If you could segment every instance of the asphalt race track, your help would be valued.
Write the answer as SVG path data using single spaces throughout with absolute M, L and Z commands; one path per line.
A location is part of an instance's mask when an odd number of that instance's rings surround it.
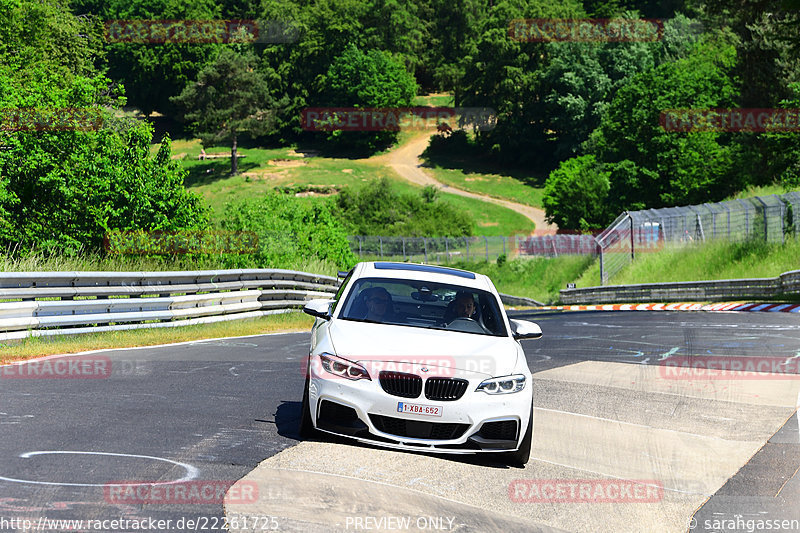
M 427 455 L 386 450 L 330 439 L 301 442 L 296 433 L 303 378 L 301 358 L 308 352 L 308 333 L 248 337 L 78 356 L 100 366 L 99 376 L 86 372 L 59 378 L 43 375 L 44 362 L 4 368 L 0 378 L 0 530 L 22 531 L 22 519 L 34 530 L 66 530 L 50 520 L 106 520 L 103 531 L 140 531 L 148 520 L 171 520 L 169 531 L 223 530 L 225 512 L 234 531 L 683 531 L 748 531 L 748 520 L 800 520 L 796 504 L 800 496 L 800 445 L 796 415 L 800 376 L 735 374 L 708 380 L 678 374 L 663 365 L 682 358 L 769 358 L 795 366 L 800 354 L 800 325 L 794 315 L 745 313 L 583 312 L 536 315 L 545 338 L 523 342 L 534 379 L 535 426 L 532 458 L 525 469 L 509 468 L 486 457 Z M 229 496 L 225 509 L 219 498 L 192 502 L 158 498 L 142 502 L 112 488 L 147 481 L 165 493 L 169 484 L 182 480 L 225 488 L 241 479 L 234 489 L 257 487 L 258 500 Z M 568 487 L 603 489 L 604 504 Z

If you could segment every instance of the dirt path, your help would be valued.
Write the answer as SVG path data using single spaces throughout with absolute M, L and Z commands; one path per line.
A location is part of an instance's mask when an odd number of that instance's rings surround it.
M 521 214 L 534 222 L 537 234 L 555 232 L 558 226 L 548 224 L 545 219 L 545 212 L 541 209 L 507 200 L 499 199 L 488 196 L 459 189 L 437 181 L 424 170 L 420 157 L 428 145 L 430 134 L 424 133 L 412 139 L 398 148 L 387 153 L 370 159 L 390 167 L 402 177 L 411 182 L 423 186 L 432 185 L 446 192 L 497 204 L 510 209 Z

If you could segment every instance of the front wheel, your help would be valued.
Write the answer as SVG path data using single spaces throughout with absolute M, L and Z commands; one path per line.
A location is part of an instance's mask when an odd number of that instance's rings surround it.
M 523 467 L 529 462 L 532 441 L 533 419 L 533 411 L 532 407 L 531 410 L 528 427 L 518 450 L 505 454 L 507 463 L 512 466 Z
M 299 433 L 300 437 L 305 439 L 314 437 L 316 433 L 310 413 L 309 391 L 310 381 L 310 377 L 307 375 L 305 382 L 302 402 L 301 407 L 301 412 L 299 428 Z

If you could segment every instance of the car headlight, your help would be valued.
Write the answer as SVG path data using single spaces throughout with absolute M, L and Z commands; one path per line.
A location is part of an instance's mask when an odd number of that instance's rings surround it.
M 319 355 L 322 367 L 326 371 L 340 377 L 351 380 L 358 380 L 362 379 L 371 380 L 367 371 L 363 366 L 332 354 L 328 353 L 323 353 Z
M 481 391 L 490 394 L 506 394 L 518 392 L 524 389 L 526 380 L 525 375 L 515 375 L 492 378 L 484 381 L 477 387 L 476 392 Z

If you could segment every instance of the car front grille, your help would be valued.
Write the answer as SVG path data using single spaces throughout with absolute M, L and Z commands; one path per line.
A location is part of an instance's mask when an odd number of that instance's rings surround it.
M 447 423 L 439 423 L 423 421 L 409 420 L 373 414 L 368 415 L 376 429 L 382 432 L 400 437 L 404 437 L 435 440 L 449 440 L 456 439 L 462 436 L 469 427 L 469 424 Z
M 407 398 L 415 398 L 419 397 L 422 391 L 422 378 L 418 375 L 388 371 L 381 371 L 379 374 L 379 381 L 384 391 L 391 395 Z
M 425 397 L 430 400 L 447 401 L 454 401 L 460 399 L 466 391 L 468 386 L 468 381 L 463 379 L 443 378 L 432 377 L 426 380 L 425 387 Z

